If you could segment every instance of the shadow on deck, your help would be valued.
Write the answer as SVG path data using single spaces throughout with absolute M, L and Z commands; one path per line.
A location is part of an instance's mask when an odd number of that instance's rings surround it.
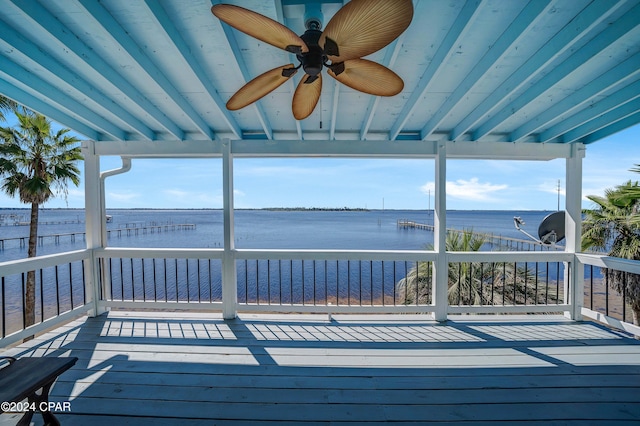
M 440 325 L 422 316 L 365 316 L 345 315 L 332 317 L 308 315 L 244 315 L 232 322 L 196 313 L 169 313 L 113 312 L 108 315 L 76 321 L 4 353 L 11 356 L 79 356 L 75 367 L 62 375 L 51 391 L 53 401 L 71 401 L 71 412 L 55 413 L 64 425 L 85 425 L 130 424 L 134 425 L 215 424 L 328 424 L 389 422 L 406 423 L 460 423 L 493 424 L 497 422 L 555 424 L 590 424 L 637 423 L 640 416 L 640 343 L 626 335 L 589 322 L 573 322 L 560 317 L 537 316 L 501 317 L 482 316 L 464 317 Z M 12 424 L 19 416 L 6 413 L 0 416 L 0 424 Z

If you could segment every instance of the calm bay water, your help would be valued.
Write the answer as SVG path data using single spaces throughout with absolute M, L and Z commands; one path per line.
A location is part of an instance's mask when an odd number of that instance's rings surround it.
M 236 210 L 235 215 L 235 247 L 242 249 L 298 249 L 411 250 L 422 249 L 433 242 L 433 233 L 422 229 L 404 229 L 397 226 L 397 220 L 408 220 L 433 225 L 433 213 L 425 211 L 382 210 L 360 211 L 296 211 Z M 249 261 L 238 264 L 238 299 L 250 302 L 273 299 L 286 303 L 304 303 L 310 300 L 328 301 L 335 296 L 335 300 L 381 300 L 394 297 L 394 285 L 405 276 L 410 265 L 401 262 L 386 268 L 379 262 L 373 262 L 362 271 L 330 263 L 323 272 L 331 278 L 317 278 L 320 282 L 325 281 L 324 291 L 307 282 L 318 272 L 313 264 L 275 262 L 272 272 L 282 277 L 276 289 L 269 287 L 266 261 Z M 109 210 L 112 220 L 107 226 L 111 233 L 107 245 L 112 247 L 173 248 L 221 248 L 223 244 L 223 215 L 221 210 Z M 150 300 L 221 300 L 220 260 L 202 263 L 174 260 L 142 263 L 139 258 L 109 264 L 114 300 L 138 300 L 141 296 Z M 84 297 L 82 262 L 41 270 L 37 275 L 36 317 L 40 320 L 81 305 Z M 38 256 L 83 249 L 86 245 L 82 234 L 85 229 L 83 210 L 43 209 L 40 213 Z M 447 215 L 447 228 L 465 229 L 507 237 L 526 239 L 513 225 L 513 216 L 520 216 L 526 223 L 524 229 L 535 236 L 539 224 L 550 211 L 449 211 Z M 4 248 L 0 248 L 0 262 L 27 257 L 28 224 L 7 225 L 14 222 L 28 222 L 28 209 L 0 209 L 0 240 L 4 240 Z M 20 329 L 22 322 L 22 289 L 24 276 L 19 274 L 6 277 L 0 297 L 3 310 L 0 323 L 7 333 Z M 359 288 L 349 287 L 349 276 L 354 274 L 354 282 L 359 281 Z M 147 285 L 153 275 L 154 280 L 158 273 L 157 285 Z M 195 225 L 187 229 L 171 226 L 183 224 Z M 162 226 L 162 231 L 151 232 L 151 227 Z
M 332 211 L 296 211 L 236 210 L 235 215 L 235 248 L 316 249 L 410 250 L 421 249 L 433 242 L 433 232 L 416 229 L 399 229 L 396 222 L 401 219 L 412 220 L 421 223 L 433 224 L 433 212 L 408 210 Z M 113 247 L 176 248 L 221 248 L 223 240 L 223 219 L 221 210 L 111 210 L 107 212 L 113 218 L 106 228 L 114 231 L 108 239 L 108 245 Z M 524 229 L 536 236 L 538 225 L 549 212 L 543 211 L 448 211 L 447 216 L 447 228 L 466 229 L 509 237 L 527 239 L 513 226 L 513 216 L 520 216 L 526 223 Z M 57 241 L 48 235 L 84 232 L 84 211 L 72 209 L 43 209 L 40 213 L 39 235 L 44 237 L 37 253 L 43 255 L 81 249 L 86 245 L 81 235 L 75 237 L 75 242 L 69 235 L 62 235 Z M 0 250 L 0 262 L 27 257 L 26 243 L 21 246 L 20 241 L 7 239 L 28 237 L 28 225 L 15 226 L 0 226 L 0 240 L 5 239 L 4 250 Z M 166 224 L 194 224 L 195 230 L 172 230 L 160 232 L 142 232 L 143 227 Z M 28 210 L 0 209 L 0 215 L 5 218 L 5 223 L 17 218 L 28 221 Z M 140 232 L 119 232 L 115 229 L 138 228 Z

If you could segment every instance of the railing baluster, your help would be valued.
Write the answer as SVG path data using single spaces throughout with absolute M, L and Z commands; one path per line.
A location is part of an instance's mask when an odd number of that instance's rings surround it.
M 40 285 L 40 300 L 41 318 L 41 322 L 45 321 L 44 320 L 44 290 L 43 269 L 41 268 L 39 269 Z
M 517 262 L 514 262 L 514 270 L 513 289 L 514 287 L 513 293 L 513 297 L 514 305 L 517 304 Z
M 594 270 L 593 265 L 589 265 L 590 271 L 590 309 L 592 309 L 593 311 L 594 305 L 594 299 L 593 295 L 594 291 L 594 281 L 593 272 Z
M 56 297 L 56 301 L 57 315 L 60 315 L 60 299 L 59 286 L 59 282 L 58 265 L 55 265 L 55 283 Z
M 396 306 L 396 287 L 395 283 L 397 282 L 396 269 L 396 261 L 393 261 L 393 305 Z
M 316 295 L 316 262 L 314 258 L 312 265 L 313 267 L 313 304 L 315 305 L 317 304 Z
M 626 295 L 627 277 L 627 273 L 623 271 L 622 276 L 623 280 L 622 291 L 622 321 L 626 321 Z
M 545 304 L 548 304 L 549 284 L 550 286 L 549 279 L 549 262 L 546 262 L 545 275 Z M 557 294 L 556 296 L 556 305 L 558 301 L 558 299 Z
M 21 293 L 22 299 L 22 310 L 23 328 L 26 328 L 26 310 L 25 289 L 25 284 L 26 286 L 25 278 L 25 274 L 24 271 L 21 275 L 22 283 L 22 295 Z
M 362 289 L 363 291 L 362 284 L 362 262 L 360 259 L 358 262 L 358 277 L 359 285 L 359 306 L 362 306 Z
M 374 303 L 374 296 L 373 277 L 373 261 L 371 260 L 369 261 L 370 269 L 370 303 L 373 307 Z
M 2 311 L 2 337 L 3 339 L 6 335 L 6 308 L 7 302 L 6 304 L 5 285 L 5 278 L 6 277 L 2 276 L 0 282 L 0 286 L 2 301 L 1 309 Z
M 524 273 L 524 305 L 527 305 L 527 282 L 528 268 L 528 262 L 525 262 Z
M 472 270 L 473 266 L 472 262 L 469 262 L 469 305 L 472 305 L 473 298 L 472 295 L 473 284 L 472 275 Z
M 270 259 L 267 259 L 267 304 L 271 305 L 271 286 Z
M 480 266 L 479 285 L 479 289 L 481 305 L 487 304 L 489 303 L 485 303 L 484 296 L 484 262 L 480 262 Z
M 136 300 L 135 295 L 135 290 L 134 271 L 133 258 L 130 258 L 131 276 L 131 281 L 132 297 L 132 301 L 134 301 Z
M 75 309 L 74 308 L 73 288 L 72 271 L 72 264 L 70 261 L 69 266 L 69 282 L 70 296 L 71 310 Z
M 167 260 L 165 257 L 163 263 L 164 264 L 163 268 L 164 268 L 163 272 L 164 282 L 165 298 L 165 302 L 169 301 L 168 300 L 168 285 L 167 266 Z
M 556 262 L 556 296 L 557 304 L 560 304 L 560 296 L 559 298 L 560 293 L 559 289 L 560 279 L 560 263 L 558 262 Z
M 141 258 L 142 279 L 143 301 L 146 301 L 146 294 L 145 275 L 145 271 L 144 258 Z
M 213 300 L 213 298 L 212 291 L 213 291 L 212 284 L 213 279 L 212 275 L 211 260 L 209 257 L 208 262 L 208 270 L 209 290 L 209 300 L 210 304 Z
M 305 259 L 301 260 L 301 267 L 302 287 L 302 304 L 304 307 L 305 303 L 305 277 L 304 264 L 304 260 Z
M 339 305 L 339 262 L 340 261 L 336 260 L 336 305 Z
M 491 304 L 494 305 L 495 303 L 495 275 L 496 263 L 492 261 L 491 266 Z
M 415 293 L 416 291 L 415 299 L 416 307 L 419 303 L 418 304 L 419 296 L 419 270 L 420 262 L 416 262 L 416 280 Z
M 384 262 L 382 261 L 380 262 L 381 266 L 381 288 L 382 306 L 386 306 L 386 302 L 385 283 L 385 275 Z
M 87 304 L 86 298 L 85 283 L 86 285 L 85 278 L 85 263 L 84 261 L 80 261 L 82 274 L 82 285 L 83 301 L 83 305 Z M 98 277 L 102 277 L 102 267 L 101 269 L 102 262 L 98 260 Z M 102 285 L 100 285 L 99 288 L 102 289 Z M 102 294 L 100 296 L 102 299 Z
M 325 304 L 328 304 L 328 267 L 327 260 L 324 260 L 324 286 L 325 292 L 324 296 L 325 300 Z
M 185 259 L 186 271 L 186 280 L 185 284 L 186 288 L 187 302 L 190 302 L 190 291 L 189 272 L 189 258 Z
M 458 263 L 458 305 L 462 305 L 462 281 L 461 283 L 462 277 L 462 262 Z
M 178 284 L 179 280 L 178 273 L 178 259 L 176 258 L 174 259 L 175 269 L 175 280 L 176 298 L 176 302 L 180 301 L 179 300 L 179 291 Z
M 539 265 L 537 261 L 535 264 L 535 302 L 534 304 L 538 305 L 538 281 L 539 269 Z
M 502 293 L 502 305 L 505 305 L 506 295 L 507 290 L 506 277 L 506 262 L 505 262 L 501 265 L 503 266 L 502 283 L 503 288 Z
M 200 265 L 200 259 L 196 259 L 197 265 L 197 274 L 198 298 L 198 302 L 201 302 L 201 288 Z
M 605 269 L 605 315 L 609 316 L 609 268 Z
M 279 291 L 279 304 L 282 305 L 282 260 L 280 259 L 278 259 L 278 271 Z
M 156 265 L 156 258 L 152 258 L 152 266 L 153 270 L 152 277 L 153 284 L 154 298 L 154 302 L 157 302 L 157 284 Z

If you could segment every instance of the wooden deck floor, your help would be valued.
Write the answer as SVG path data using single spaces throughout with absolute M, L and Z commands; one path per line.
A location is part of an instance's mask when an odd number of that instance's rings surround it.
M 283 315 L 244 315 L 230 322 L 208 314 L 114 312 L 100 317 L 75 321 L 26 344 L 6 350 L 4 355 L 33 356 L 78 356 L 77 365 L 62 375 L 52 390 L 53 401 L 71 401 L 71 413 L 57 413 L 63 425 L 121 425 L 280 424 L 330 425 L 393 422 L 397 424 L 494 424 L 498 423 L 557 424 L 638 424 L 640 420 L 640 342 L 590 322 L 576 323 L 557 317 L 474 317 L 438 324 L 419 316 L 333 316 Z M 14 424 L 18 415 L 6 413 L 0 416 L 0 424 Z M 34 416 L 37 425 L 42 422 L 40 415 Z

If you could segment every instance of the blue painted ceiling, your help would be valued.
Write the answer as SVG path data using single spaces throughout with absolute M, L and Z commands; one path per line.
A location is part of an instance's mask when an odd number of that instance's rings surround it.
M 296 122 L 291 111 L 291 99 L 302 72 L 255 104 L 235 112 L 227 111 L 225 103 L 245 82 L 277 66 L 296 62 L 294 56 L 250 37 L 220 22 L 209 10 L 214 2 L 203 0 L 0 0 L 0 93 L 15 100 L 94 140 L 113 140 L 304 139 L 321 140 L 434 140 L 572 143 L 590 143 L 640 122 L 640 0 L 583 0 L 414 0 L 414 18 L 408 29 L 393 43 L 367 58 L 392 68 L 404 81 L 404 89 L 398 96 L 383 98 L 356 92 L 325 75 L 319 104 L 309 118 Z M 301 35 L 306 2 L 321 8 L 325 25 L 343 4 L 339 1 L 313 2 L 309 0 L 236 0 L 229 3 L 246 7 L 283 23 Z

